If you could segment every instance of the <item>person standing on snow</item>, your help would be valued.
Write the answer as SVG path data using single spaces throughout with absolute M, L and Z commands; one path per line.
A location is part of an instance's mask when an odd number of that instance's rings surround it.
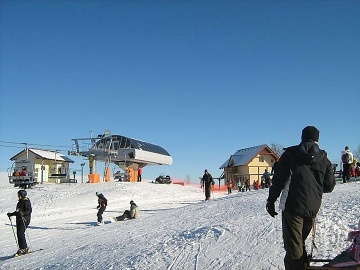
M 246 179 L 245 183 L 246 191 L 250 191 L 250 179 L 248 179 L 250 178 Z
M 142 169 L 139 165 L 137 172 L 138 172 L 138 180 L 136 181 L 141 182 L 142 180 Z
M 137 219 L 139 216 L 139 209 L 135 202 L 132 199 L 130 202 L 130 210 L 125 210 L 125 211 L 122 216 L 114 217 L 115 222 L 116 221 L 122 221 L 126 218 L 131 219 Z
M 238 190 L 239 193 L 241 190 L 242 184 L 243 183 L 239 180 L 237 184 Z
M 96 196 L 98 197 L 98 203 L 97 210 L 98 208 L 97 218 L 98 224 L 104 224 L 103 220 L 102 215 L 104 212 L 107 206 L 107 200 L 102 193 L 98 192 L 96 192 Z
M 311 231 L 321 204 L 323 193 L 328 193 L 332 192 L 335 186 L 335 178 L 333 172 L 332 164 L 329 160 L 325 151 L 320 149 L 318 145 L 319 131 L 315 126 L 307 126 L 302 131 L 301 144 L 287 148 L 280 158 L 275 171 L 269 191 L 266 207 L 269 214 L 273 217 L 277 215 L 274 205 L 281 192 L 279 207 L 282 212 L 282 227 L 284 246 L 286 252 L 284 262 L 286 270 L 302 270 L 306 269 L 307 257 L 305 246 L 305 241 Z
M 271 187 L 270 186 L 270 176 L 271 176 L 267 169 L 264 170 L 266 171 L 262 174 L 262 178 L 263 178 L 265 182 L 264 184 L 265 188 Z
M 202 178 L 202 187 L 206 186 L 205 187 L 205 200 L 210 200 L 211 195 L 211 191 L 212 185 L 216 184 L 215 183 L 211 175 L 208 171 L 209 170 L 205 169 L 204 174 Z
M 11 216 L 16 216 L 16 222 L 17 236 L 19 249 L 16 253 L 15 256 L 26 254 L 30 252 L 30 248 L 27 245 L 25 233 L 26 229 L 30 223 L 32 210 L 31 202 L 27 196 L 27 192 L 24 190 L 19 190 L 17 194 L 18 194 L 18 202 L 16 207 L 16 211 L 11 213 L 7 213 L 7 215 L 10 219 Z
M 227 181 L 227 184 L 228 194 L 231 194 L 232 192 L 232 180 L 230 177 Z
M 350 179 L 351 175 L 351 168 L 353 161 L 353 155 L 348 146 L 346 146 L 344 151 L 342 153 L 343 172 L 342 176 L 343 180 L 343 183 L 345 183 Z

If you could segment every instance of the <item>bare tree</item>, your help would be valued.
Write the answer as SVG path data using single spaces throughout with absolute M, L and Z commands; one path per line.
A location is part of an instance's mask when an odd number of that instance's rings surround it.
M 270 149 L 277 154 L 278 158 L 279 157 L 283 154 L 284 150 L 284 146 L 279 144 L 273 143 L 270 144 Z
M 359 161 L 360 159 L 360 144 L 357 149 L 358 150 L 355 150 L 353 154 L 354 154 L 354 158 L 355 156 Z

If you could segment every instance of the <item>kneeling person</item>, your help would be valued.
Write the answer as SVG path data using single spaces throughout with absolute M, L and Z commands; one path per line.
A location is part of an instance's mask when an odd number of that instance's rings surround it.
M 120 216 L 114 218 L 115 221 L 121 221 L 126 219 L 137 219 L 139 216 L 139 209 L 135 202 L 132 199 L 130 202 L 130 210 L 125 210 L 125 212 Z

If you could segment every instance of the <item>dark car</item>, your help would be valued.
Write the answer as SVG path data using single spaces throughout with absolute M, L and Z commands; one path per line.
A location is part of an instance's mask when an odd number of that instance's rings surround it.
M 114 175 L 114 180 L 120 182 L 127 182 L 129 181 L 129 177 L 128 173 L 124 173 L 124 172 L 117 171 Z
M 162 184 L 170 184 L 171 182 L 170 176 L 169 175 L 163 176 L 165 175 L 161 175 L 155 179 L 155 183 Z

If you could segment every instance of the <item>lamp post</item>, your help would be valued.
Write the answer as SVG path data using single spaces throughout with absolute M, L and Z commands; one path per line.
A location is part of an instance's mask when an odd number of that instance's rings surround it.
M 86 163 L 82 163 L 80 164 L 81 166 L 81 183 L 83 183 L 83 168 L 85 164 Z

